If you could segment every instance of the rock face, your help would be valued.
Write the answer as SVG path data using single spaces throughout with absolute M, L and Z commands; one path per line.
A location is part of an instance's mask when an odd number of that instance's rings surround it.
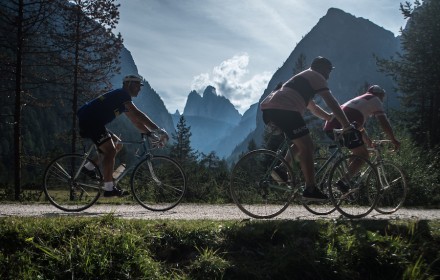
M 238 124 L 241 118 L 241 116 L 237 110 L 227 98 L 220 96 L 216 94 L 216 90 L 213 86 L 208 86 L 204 91 L 202 96 L 201 96 L 193 90 L 189 95 L 183 112 L 184 116 L 196 116 L 221 121 L 229 124 L 234 125 Z
M 202 94 L 193 91 L 189 93 L 183 114 L 192 133 L 191 144 L 194 149 L 204 153 L 215 151 L 219 157 L 229 157 L 230 162 L 235 160 L 239 154 L 247 149 L 248 142 L 253 139 L 257 145 L 261 143 L 264 128 L 258 103 L 280 82 L 284 82 L 294 74 L 295 66 L 300 56 L 305 56 L 305 66 L 308 67 L 313 58 L 320 55 L 329 58 L 336 67 L 330 76 L 329 86 L 338 101 L 342 103 L 359 94 L 362 87 L 366 84 L 380 84 L 387 92 L 385 108 L 398 106 L 398 95 L 394 90 L 394 85 L 391 79 L 377 70 L 375 56 L 388 59 L 401 49 L 399 38 L 392 33 L 364 18 L 358 18 L 339 9 L 331 8 L 327 12 L 310 31 L 296 46 L 283 65 L 276 71 L 258 102 L 249 109 L 242 117 L 227 98 L 217 95 L 214 87 L 208 86 Z M 146 85 L 139 96 L 133 100 L 137 106 L 149 114 L 155 122 L 164 127 L 171 133 L 175 131 L 174 127 L 180 117 L 180 113 L 169 114 L 160 97 L 146 81 Z M 124 75 L 138 72 L 129 50 L 124 49 L 121 54 L 121 75 L 116 76 L 112 81 L 114 85 L 119 86 Z M 320 101 L 319 96 L 315 101 Z
M 243 118 L 228 99 L 222 96 L 217 95 L 214 87 L 208 86 L 204 91 L 202 96 L 194 91 L 190 92 L 184 109 L 183 116 L 185 117 L 187 125 L 191 127 L 191 144 L 194 149 L 206 154 L 214 150 L 219 157 L 224 157 L 228 156 L 236 145 L 243 140 L 245 136 L 255 128 L 255 115 L 251 117 L 252 121 L 249 121 L 249 113 L 245 114 L 246 118 Z M 172 116 L 176 124 L 179 116 L 177 112 Z M 228 138 L 235 131 L 236 138 Z M 236 133 L 237 130 L 245 133 Z
M 358 18 L 339 9 L 330 8 L 325 16 L 321 18 L 314 28 L 300 41 L 282 66 L 274 74 L 262 96 L 260 102 L 267 96 L 278 83 L 288 80 L 294 72 L 296 62 L 301 54 L 306 57 L 305 65 L 308 67 L 315 56 L 323 56 L 329 58 L 335 67 L 329 78 L 329 88 L 341 104 L 359 94 L 360 89 L 366 84 L 379 84 L 388 92 L 385 102 L 385 108 L 398 106 L 398 95 L 394 90 L 394 85 L 391 79 L 377 69 L 375 56 L 388 59 L 400 50 L 400 40 L 392 33 L 364 18 Z M 235 159 L 239 153 L 246 150 L 247 144 L 253 138 L 257 144 L 261 144 L 264 126 L 261 116 L 261 111 L 257 109 L 256 128 L 233 153 L 231 160 Z M 318 96 L 317 101 L 321 101 Z

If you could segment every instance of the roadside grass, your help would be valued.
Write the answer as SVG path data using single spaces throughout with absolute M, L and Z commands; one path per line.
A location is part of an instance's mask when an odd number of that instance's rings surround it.
M 440 221 L 409 220 L 405 221 L 366 220 L 352 221 L 345 220 L 267 221 L 192 221 L 153 221 L 120 219 L 111 214 L 98 218 L 71 217 L 37 218 L 0 218 L 0 279 L 440 279 Z

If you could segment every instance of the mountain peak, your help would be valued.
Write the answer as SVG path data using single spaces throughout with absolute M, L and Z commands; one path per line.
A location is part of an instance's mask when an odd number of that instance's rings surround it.
M 190 92 L 184 110 L 183 115 L 188 116 L 197 116 L 219 120 L 233 124 L 237 124 L 240 120 L 241 116 L 234 106 L 227 98 L 223 96 L 217 95 L 215 88 L 211 86 L 207 86 L 203 93 L 203 97 L 194 91 Z
M 217 96 L 216 90 L 217 89 L 212 86 L 207 86 L 203 93 L 203 97 L 213 96 Z

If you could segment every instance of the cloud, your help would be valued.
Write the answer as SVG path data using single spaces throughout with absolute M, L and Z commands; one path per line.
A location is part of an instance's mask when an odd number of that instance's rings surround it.
M 250 107 L 249 106 L 258 101 L 266 87 L 273 74 L 273 73 L 267 71 L 248 77 L 248 68 L 250 57 L 246 52 L 242 54 L 234 55 L 233 57 L 222 62 L 213 68 L 212 73 L 203 73 L 198 75 L 193 78 L 191 89 L 196 91 L 202 94 L 206 87 L 210 85 L 216 88 L 217 94 L 221 95 L 229 99 L 241 114 Z

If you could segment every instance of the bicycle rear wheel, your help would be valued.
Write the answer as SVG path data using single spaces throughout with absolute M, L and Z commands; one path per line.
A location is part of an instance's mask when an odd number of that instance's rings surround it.
M 380 213 L 385 214 L 390 214 L 396 212 L 403 204 L 405 200 L 407 192 L 407 183 L 404 174 L 398 166 L 393 163 L 385 161 L 376 165 L 379 175 L 381 179 L 381 188 L 380 197 L 376 205 L 375 210 Z
M 165 211 L 174 208 L 182 199 L 186 191 L 186 177 L 184 172 L 179 163 L 169 157 L 163 156 L 151 156 L 140 162 L 135 168 L 131 177 L 131 189 L 134 197 L 140 205 L 149 210 L 154 211 Z
M 242 212 L 251 217 L 260 219 L 263 218 L 272 218 L 283 212 L 289 205 L 294 195 L 294 182 L 292 178 L 296 178 L 289 167 L 287 170 L 287 182 L 283 183 L 272 178 L 271 173 L 275 166 L 289 166 L 283 157 L 279 156 L 274 152 L 269 150 L 261 149 L 252 151 L 243 156 L 234 167 L 231 174 L 230 185 L 230 193 L 235 203 Z
M 337 210 L 346 217 L 351 218 L 362 218 L 369 214 L 375 207 L 380 195 L 380 184 L 378 175 L 375 168 L 369 160 L 355 155 L 347 155 L 337 160 L 330 172 L 329 183 L 329 194 Z M 359 166 L 359 170 L 350 176 L 348 176 L 348 172 L 350 164 L 356 164 Z
M 328 164 L 328 166 L 323 167 L 327 160 L 327 158 L 320 158 L 314 158 L 315 175 L 316 185 L 319 190 L 324 194 L 328 196 L 330 195 L 328 186 L 330 169 L 329 166 L 332 164 Z M 310 212 L 316 215 L 326 215 L 330 214 L 336 210 L 332 200 L 330 199 L 324 201 L 311 201 L 303 202 L 303 206 Z
M 44 174 L 44 191 L 47 198 L 52 205 L 64 211 L 75 212 L 85 210 L 94 204 L 100 196 L 102 177 L 98 167 L 89 159 L 85 159 L 84 155 L 76 154 L 66 154 L 54 159 L 47 167 Z M 84 160 L 91 163 L 95 166 L 95 172 L 94 176 L 87 175 L 81 172 L 80 168 L 83 167 Z

